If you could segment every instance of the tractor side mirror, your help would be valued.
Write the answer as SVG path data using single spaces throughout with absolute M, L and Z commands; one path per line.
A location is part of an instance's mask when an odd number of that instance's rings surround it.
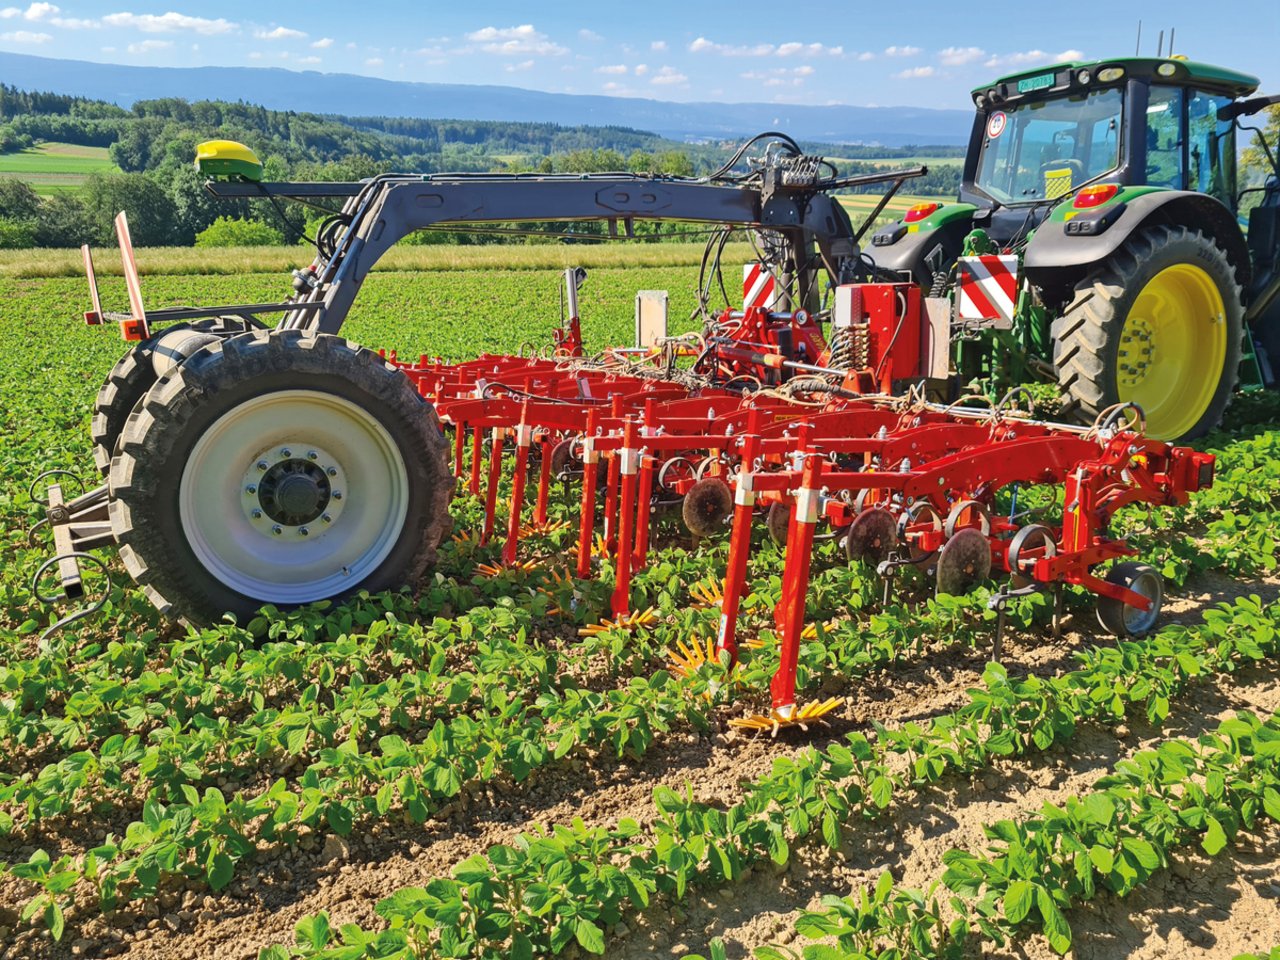
M 1224 106 L 1217 111 L 1217 119 L 1221 121 L 1230 121 L 1242 116 L 1250 116 L 1272 105 L 1280 104 L 1280 94 L 1257 97 L 1231 103 Z

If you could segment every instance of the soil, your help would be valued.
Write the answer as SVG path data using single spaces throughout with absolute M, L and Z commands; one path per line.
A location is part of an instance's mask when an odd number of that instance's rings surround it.
M 304 916 L 326 909 L 333 927 L 352 922 L 377 928 L 376 902 L 397 889 L 446 875 L 453 864 L 538 824 L 583 817 L 589 824 L 651 819 L 654 787 L 690 783 L 699 799 L 729 803 L 740 797 L 739 781 L 766 774 L 774 759 L 872 725 L 923 719 L 957 707 L 980 677 L 990 650 L 953 648 L 878 671 L 843 692 L 849 700 L 828 728 L 812 732 L 785 731 L 775 739 L 729 731 L 667 735 L 639 762 L 602 755 L 575 759 L 541 770 L 524 783 L 484 787 L 424 825 L 376 823 L 345 839 L 312 837 L 268 860 L 217 895 L 198 885 L 170 890 L 135 913 L 70 920 L 61 945 L 32 930 L 16 930 L 0 958 L 124 956 L 138 960 L 252 960 L 263 946 L 292 942 L 294 925 Z M 883 820 L 849 825 L 839 854 L 810 847 L 796 853 L 784 873 L 761 867 L 745 882 L 670 909 L 658 906 L 611 931 L 607 955 L 624 960 L 706 954 L 711 937 L 723 937 L 730 958 L 749 957 L 763 943 L 789 943 L 798 914 L 828 894 L 843 895 L 873 882 L 886 869 L 907 886 L 927 887 L 942 875 L 942 855 L 951 848 L 983 849 L 982 824 L 1027 815 L 1047 803 L 1087 789 L 1118 760 L 1169 736 L 1194 736 L 1241 708 L 1264 714 L 1280 709 L 1280 677 L 1266 664 L 1193 688 L 1159 731 L 1136 721 L 1112 731 L 1083 726 L 1066 747 L 999 764 L 971 782 L 950 778 Z M 1267 829 L 1212 859 L 1192 849 L 1124 901 L 1106 894 L 1069 913 L 1079 958 L 1231 957 L 1280 945 L 1280 829 Z M 1090 612 L 1067 616 L 1060 638 L 1012 634 L 1005 639 L 1005 662 L 1013 669 L 1049 674 L 1072 668 L 1072 651 L 1098 639 Z M 1240 582 L 1209 573 L 1166 602 L 1166 620 L 1194 622 L 1214 603 L 1253 592 L 1272 603 L 1280 593 L 1280 578 Z M 1005 960 L 1046 960 L 1053 955 L 1043 937 L 1029 936 L 1016 949 L 982 945 L 980 955 Z M 0 926 L 22 926 L 6 916 L 4 885 L 0 884 Z

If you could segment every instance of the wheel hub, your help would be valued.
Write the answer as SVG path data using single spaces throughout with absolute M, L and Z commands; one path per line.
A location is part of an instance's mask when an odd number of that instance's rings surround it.
M 1132 388 L 1146 379 L 1149 371 L 1157 359 L 1153 326 L 1145 316 L 1132 316 L 1125 324 L 1118 350 L 1118 386 Z
M 299 539 L 319 534 L 336 520 L 344 505 L 345 474 L 336 459 L 315 445 L 299 443 L 282 445 L 263 452 L 250 463 L 244 473 L 241 502 L 246 516 L 257 531 L 273 539 Z

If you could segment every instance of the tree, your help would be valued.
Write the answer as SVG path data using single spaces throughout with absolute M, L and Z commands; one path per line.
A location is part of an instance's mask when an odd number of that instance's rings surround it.
M 279 231 L 268 225 L 257 221 L 219 217 L 207 228 L 199 233 L 195 239 L 195 247 L 226 247 L 279 245 L 283 243 L 283 237 Z
M 74 247 L 94 239 L 94 223 L 83 201 L 77 195 L 70 193 L 58 193 L 42 202 L 36 222 L 34 243 L 41 247 Z
M 35 221 L 40 207 L 40 198 L 28 184 L 19 180 L 7 178 L 0 178 L 0 216 L 12 221 Z
M 31 221 L 14 220 L 7 217 L 0 217 L 0 249 L 21 249 L 35 246 L 35 227 Z
M 84 200 L 94 228 L 96 242 L 109 243 L 114 235 L 112 223 L 118 211 L 126 211 L 133 241 L 140 246 L 163 245 L 175 242 L 175 225 L 176 213 L 173 202 L 160 184 L 147 174 L 128 173 L 124 174 L 92 175 L 86 181 L 83 192 Z

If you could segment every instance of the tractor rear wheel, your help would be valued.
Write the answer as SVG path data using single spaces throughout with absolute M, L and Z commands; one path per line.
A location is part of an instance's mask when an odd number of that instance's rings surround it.
M 436 548 L 450 526 L 448 506 L 453 487 L 447 445 L 434 412 L 403 375 L 374 354 L 339 337 L 289 330 L 255 332 L 207 346 L 154 384 L 125 425 L 109 475 L 111 523 L 126 568 L 162 613 L 194 622 L 212 622 L 227 613 L 246 619 L 264 604 L 289 607 L 364 590 L 377 591 L 415 582 L 435 557 Z
M 1207 235 L 1190 228 L 1153 225 L 1135 232 L 1116 253 L 1076 287 L 1073 300 L 1053 323 L 1054 360 L 1064 398 L 1064 412 L 1088 421 L 1113 404 L 1126 401 L 1140 405 L 1146 416 L 1148 435 L 1172 441 L 1204 434 L 1218 423 L 1231 398 L 1240 362 L 1243 316 L 1242 295 L 1233 267 L 1225 252 Z

